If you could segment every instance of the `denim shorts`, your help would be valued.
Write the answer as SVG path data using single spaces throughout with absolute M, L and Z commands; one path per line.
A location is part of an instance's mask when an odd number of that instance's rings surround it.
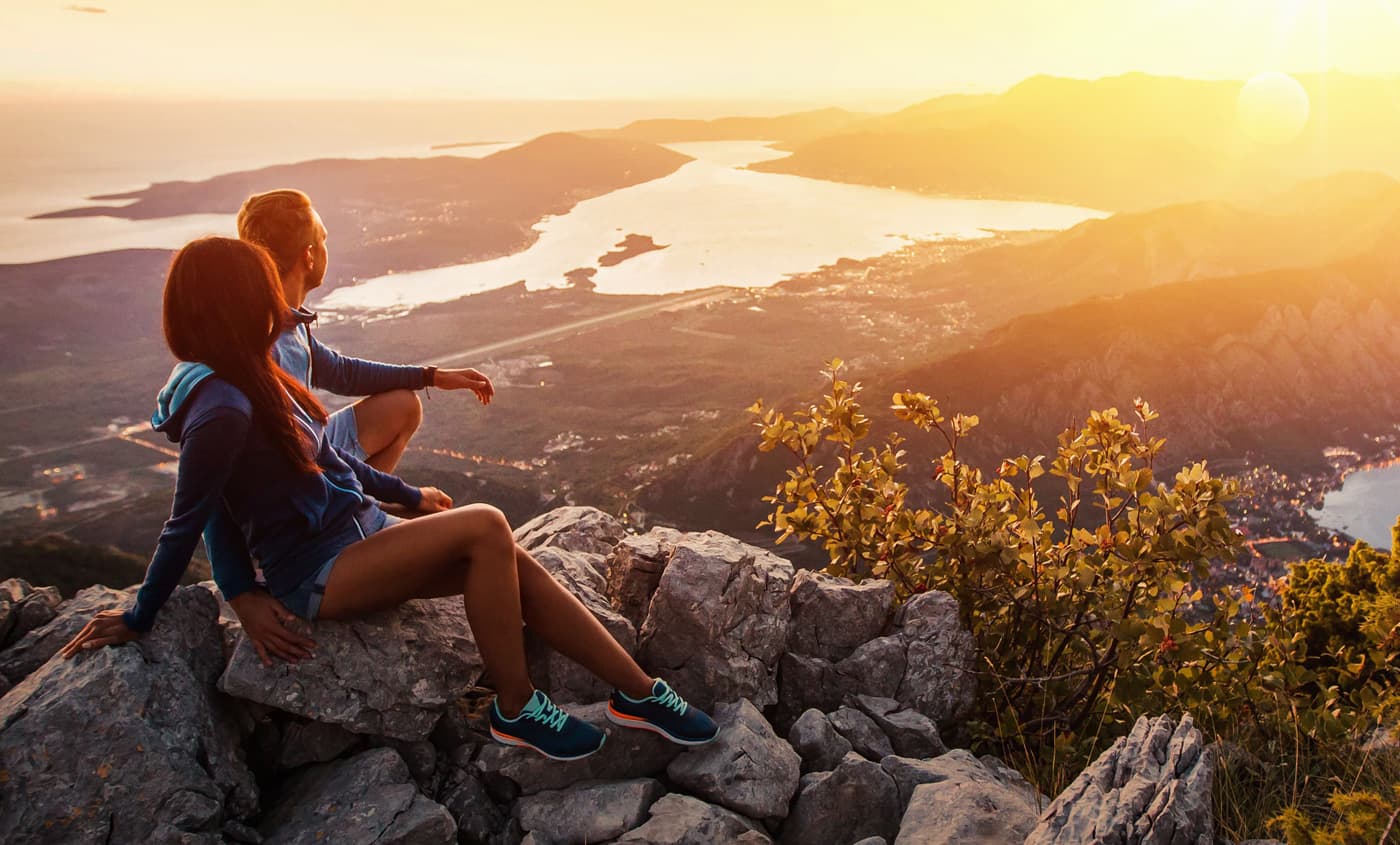
M 294 590 L 277 598 L 298 617 L 309 621 L 317 619 L 326 586 L 333 568 L 341 553 L 337 553 L 320 566 Z M 358 529 L 362 539 L 403 520 L 374 507 L 372 513 L 368 515 L 368 525 L 361 525 L 360 520 L 355 520 L 355 524 Z M 353 545 L 353 541 L 340 549 Z
M 357 422 L 353 405 L 340 409 L 329 415 L 325 428 L 325 432 L 327 437 L 333 445 L 363 461 L 368 458 L 359 440 Z

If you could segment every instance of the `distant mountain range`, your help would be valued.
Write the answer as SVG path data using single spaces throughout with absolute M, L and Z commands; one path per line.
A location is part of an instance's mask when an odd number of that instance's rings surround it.
M 1277 186 L 1343 169 L 1378 170 L 1400 176 L 1400 110 L 1382 107 L 1400 100 L 1400 80 L 1333 73 L 1298 78 L 1312 98 L 1312 116 L 1298 140 L 1276 146 L 1249 142 L 1236 125 L 1238 82 L 1192 80 L 1135 73 L 1092 81 L 1035 76 L 998 95 L 941 97 L 889 115 L 846 126 L 823 137 L 784 144 L 794 155 L 752 165 L 752 169 L 946 195 L 1058 201 L 1117 211 L 1141 211 L 1165 205 L 1209 199 L 1245 200 L 1275 192 Z
M 709 120 L 687 119 L 651 119 L 635 121 L 617 129 L 592 130 L 582 133 L 589 136 L 622 138 L 659 143 L 734 140 L 764 140 L 798 143 L 844 131 L 860 125 L 871 116 L 838 108 L 826 108 L 769 117 L 729 117 Z
M 586 138 L 575 134 L 553 133 L 479 159 L 456 156 L 389 159 L 323 159 L 225 174 L 204 181 L 159 183 L 138 191 L 94 197 L 96 201 L 130 201 L 125 205 L 87 206 L 40 215 L 47 218 L 100 216 L 146 219 L 198 213 L 234 213 L 249 194 L 280 187 L 296 187 L 310 194 L 328 227 L 333 258 L 327 290 L 357 278 L 487 259 L 524 250 L 538 236 L 533 226 L 546 216 L 566 213 L 579 201 L 670 174 L 692 158 L 651 143 L 617 138 Z

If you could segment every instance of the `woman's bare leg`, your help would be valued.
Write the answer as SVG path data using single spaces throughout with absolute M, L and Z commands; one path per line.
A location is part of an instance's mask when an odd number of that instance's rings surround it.
M 344 549 L 330 573 L 319 614 L 332 619 L 352 618 L 400 604 L 411 598 L 442 596 L 445 585 L 455 584 L 447 594 L 462 594 L 468 621 L 485 665 L 496 686 L 499 707 L 508 717 L 518 713 L 533 693 L 524 656 L 520 586 L 510 525 L 498 509 L 483 505 L 471 505 L 390 526 Z
M 642 698 L 651 694 L 653 680 L 611 635 L 579 599 L 560 584 L 525 549 L 515 546 L 515 554 L 523 617 L 526 626 L 552 648 L 583 666 L 596 676 L 633 698 Z M 438 595 L 454 595 L 451 578 L 445 578 L 432 588 Z

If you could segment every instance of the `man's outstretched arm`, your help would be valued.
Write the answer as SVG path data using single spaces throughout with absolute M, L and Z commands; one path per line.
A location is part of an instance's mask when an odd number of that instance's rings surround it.
M 308 332 L 312 364 L 311 369 L 311 386 L 344 396 L 369 396 L 397 389 L 417 390 L 430 386 L 427 382 L 428 369 L 420 366 L 391 364 L 346 356 L 323 344 Z

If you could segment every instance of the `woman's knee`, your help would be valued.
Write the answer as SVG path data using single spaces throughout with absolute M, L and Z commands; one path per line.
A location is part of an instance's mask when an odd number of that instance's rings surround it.
M 423 417 L 423 410 L 422 403 L 415 391 L 404 389 L 397 389 L 384 394 L 386 399 L 390 402 L 393 414 L 398 423 L 398 427 L 401 432 L 411 435 L 420 427 Z
M 472 544 L 499 545 L 513 550 L 515 545 L 513 531 L 504 513 L 497 508 L 487 504 L 472 504 L 456 509 L 463 526 L 467 541 Z

